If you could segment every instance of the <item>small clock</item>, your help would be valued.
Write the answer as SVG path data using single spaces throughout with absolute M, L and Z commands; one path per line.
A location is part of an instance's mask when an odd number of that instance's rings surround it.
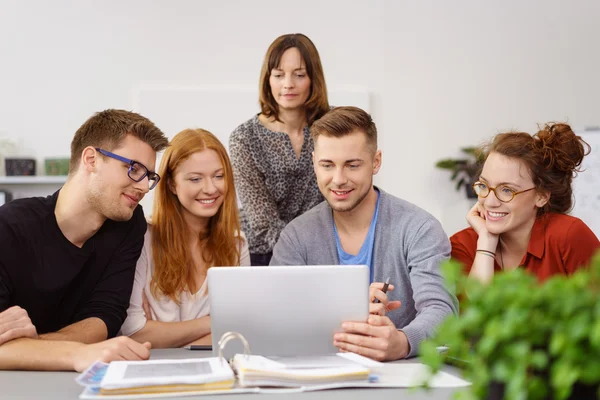
M 5 158 L 5 168 L 7 176 L 30 176 L 35 175 L 36 167 L 36 159 L 18 158 Z

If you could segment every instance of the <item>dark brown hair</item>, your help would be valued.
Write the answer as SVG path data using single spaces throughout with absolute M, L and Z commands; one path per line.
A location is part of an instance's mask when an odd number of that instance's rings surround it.
M 527 167 L 538 191 L 546 191 L 550 193 L 550 199 L 543 208 L 538 209 L 538 216 L 549 212 L 556 213 L 568 213 L 572 208 L 573 203 L 572 186 L 572 180 L 580 171 L 580 166 L 584 156 L 590 153 L 590 146 L 572 131 L 571 127 L 565 123 L 548 123 L 532 136 L 528 133 L 518 132 L 509 132 L 496 135 L 492 142 L 485 149 L 485 158 L 492 152 L 523 161 Z
M 358 130 L 365 134 L 367 145 L 372 148 L 374 153 L 377 149 L 377 131 L 376 126 L 369 114 L 360 108 L 351 106 L 343 106 L 334 108 L 313 124 L 311 128 L 311 134 L 315 143 L 320 135 L 339 138 Z
M 327 112 L 329 108 L 326 85 L 322 66 L 319 54 L 313 42 L 306 36 L 297 32 L 296 34 L 286 34 L 279 37 L 269 46 L 262 67 L 259 86 L 259 100 L 262 114 L 268 117 L 280 122 L 279 117 L 278 105 L 273 96 L 269 81 L 273 69 L 279 67 L 282 56 L 285 51 L 291 48 L 297 48 L 301 55 L 306 66 L 306 70 L 311 82 L 310 94 L 305 104 L 307 121 L 309 126 Z
M 107 109 L 92 116 L 77 130 L 71 144 L 71 153 L 69 173 L 73 173 L 77 168 L 79 164 L 82 152 L 87 146 L 101 147 L 109 151 L 119 146 L 127 134 L 131 134 L 149 145 L 155 151 L 161 151 L 168 145 L 168 141 L 163 132 L 148 119 L 136 113 L 123 110 L 111 109 Z

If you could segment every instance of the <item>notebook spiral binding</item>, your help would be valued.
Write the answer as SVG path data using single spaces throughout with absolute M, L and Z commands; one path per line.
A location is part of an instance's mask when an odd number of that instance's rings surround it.
M 233 360 L 231 359 L 227 361 L 223 355 L 223 352 L 227 343 L 232 340 L 236 339 L 241 341 L 244 347 L 244 356 L 248 358 L 251 353 L 249 344 L 245 337 L 241 333 L 237 332 L 231 332 L 231 331 L 223 334 L 218 342 L 218 357 L 221 361 L 221 363 L 228 361 L 231 366 Z

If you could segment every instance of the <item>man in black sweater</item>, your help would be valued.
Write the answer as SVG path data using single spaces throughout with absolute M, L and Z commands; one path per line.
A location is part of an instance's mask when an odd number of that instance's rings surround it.
M 142 208 L 137 204 L 160 178 L 154 171 L 157 151 L 164 149 L 169 141 L 152 122 L 138 114 L 121 110 L 106 110 L 94 115 L 79 128 L 72 142 L 69 176 L 64 186 L 50 197 L 14 200 L 0 207 L 0 369 L 74 370 L 82 371 L 95 360 L 110 361 L 120 359 L 145 359 L 149 357 L 150 343 L 140 344 L 126 337 L 115 337 L 125 318 L 132 288 L 136 264 L 143 245 L 146 224 Z

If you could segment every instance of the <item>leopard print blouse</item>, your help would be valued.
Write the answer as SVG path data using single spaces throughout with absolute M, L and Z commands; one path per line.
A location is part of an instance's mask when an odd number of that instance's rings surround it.
M 248 238 L 249 250 L 251 254 L 263 254 L 271 252 L 283 228 L 292 220 L 324 200 L 318 188 L 312 162 L 313 143 L 308 127 L 304 128 L 304 142 L 298 159 L 287 133 L 270 131 L 259 122 L 258 115 L 254 117 L 236 128 L 229 138 L 229 148 L 233 169 L 236 188 L 242 205 L 240 212 L 242 229 Z

